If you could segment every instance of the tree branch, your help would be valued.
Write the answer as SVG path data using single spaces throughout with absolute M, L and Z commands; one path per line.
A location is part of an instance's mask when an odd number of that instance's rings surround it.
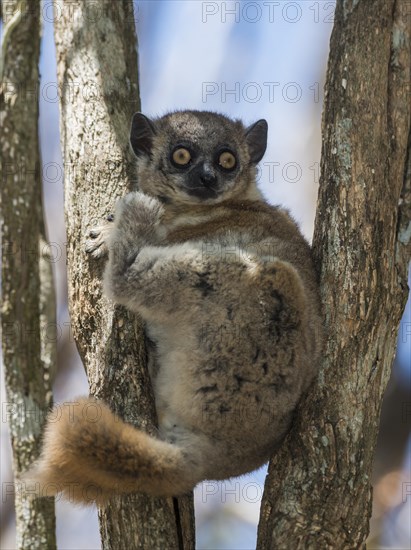
M 7 3 L 3 14 L 6 31 L 3 39 L 1 61 L 5 63 L 2 68 L 1 110 L 2 130 L 0 139 L 3 179 L 1 188 L 2 222 L 2 340 L 7 400 L 6 407 L 12 443 L 15 483 L 3 488 L 3 494 L 12 497 L 10 489 L 15 488 L 14 500 L 16 511 L 17 549 L 56 548 L 55 531 L 54 500 L 50 498 L 34 499 L 34 488 L 24 486 L 18 479 L 39 454 L 44 417 L 51 405 L 51 369 L 55 364 L 56 351 L 55 342 L 49 341 L 45 331 L 49 325 L 55 327 L 54 291 L 51 268 L 47 255 L 41 197 L 41 178 L 38 136 L 38 102 L 32 98 L 39 86 L 38 64 L 40 47 L 40 3 L 33 4 L 28 12 L 27 5 L 16 0 Z
M 368 533 L 372 499 L 370 480 L 382 398 L 390 373 L 395 352 L 397 331 L 407 296 L 407 271 L 410 248 L 409 185 L 404 183 L 410 127 L 410 29 L 404 2 L 393 0 L 376 0 L 372 6 L 366 1 L 338 0 L 331 42 L 325 94 L 321 175 L 313 248 L 320 275 L 325 324 L 328 334 L 325 356 L 318 379 L 297 413 L 294 426 L 280 451 L 271 461 L 262 505 L 257 548 L 346 549 L 363 548 Z
M 88 230 L 111 212 L 117 199 L 135 186 L 128 135 L 132 114 L 140 109 L 137 68 L 136 43 L 132 5 L 128 0 L 91 2 L 80 0 L 61 4 L 62 10 L 55 14 L 55 35 L 57 51 L 59 85 L 62 92 L 61 111 L 61 128 L 65 174 L 65 196 L 69 282 L 69 303 L 73 334 L 88 374 L 91 393 L 109 404 L 111 408 L 127 421 L 154 434 L 156 430 L 156 417 L 150 382 L 146 367 L 146 354 L 142 328 L 131 313 L 118 306 L 114 307 L 101 293 L 101 264 L 86 257 L 84 243 Z M 113 549 L 126 548 L 194 548 L 192 504 L 190 496 L 178 500 L 153 498 L 138 494 L 113 499 L 99 514 L 103 547 Z

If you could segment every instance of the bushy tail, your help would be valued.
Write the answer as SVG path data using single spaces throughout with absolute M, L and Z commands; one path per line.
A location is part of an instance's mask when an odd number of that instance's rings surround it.
M 125 423 L 101 402 L 94 399 L 81 398 L 75 402 L 56 407 L 49 416 L 45 432 L 44 443 L 41 457 L 31 470 L 24 476 L 24 481 L 33 490 L 33 482 L 40 497 L 60 493 L 70 500 L 89 504 L 93 502 L 103 503 L 116 494 L 135 492 L 142 492 L 152 495 L 171 496 L 190 491 L 201 478 L 199 463 L 184 448 L 157 439 Z

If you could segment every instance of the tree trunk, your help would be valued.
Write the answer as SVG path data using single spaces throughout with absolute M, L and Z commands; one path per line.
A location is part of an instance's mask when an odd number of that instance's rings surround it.
M 142 327 L 132 314 L 118 306 L 114 307 L 101 293 L 102 262 L 94 261 L 86 257 L 84 246 L 87 231 L 111 213 L 117 199 L 135 187 L 128 135 L 132 114 L 140 109 L 137 68 L 136 41 L 132 3 L 127 0 L 90 2 L 85 0 L 55 4 L 55 31 L 59 87 L 61 91 L 61 133 L 65 178 L 65 201 L 70 314 L 73 334 L 88 375 L 91 394 L 109 404 L 112 409 L 127 421 L 154 434 L 156 430 L 156 420 L 151 387 L 146 366 L 146 355 Z M 112 499 L 107 507 L 99 510 L 100 528 L 104 549 L 165 548 L 194 548 L 192 496 L 179 499 L 155 498 L 136 494 Z
M 360 0 L 337 0 L 335 23 L 331 39 L 323 119 L 323 141 L 320 185 L 313 246 L 320 277 L 325 323 L 328 335 L 321 371 L 317 381 L 297 413 L 294 426 L 281 450 L 271 461 L 262 504 L 257 549 L 343 549 L 364 548 L 369 528 L 372 498 L 370 480 L 382 398 L 389 376 L 395 352 L 397 332 L 407 296 L 407 269 L 411 248 L 410 128 L 410 45 L 409 4 L 400 0 L 376 0 L 372 3 Z
M 3 6 L 3 24 L 1 114 L 2 129 L 0 140 L 2 159 L 1 211 L 2 226 L 2 343 L 7 399 L 4 411 L 9 422 L 12 445 L 15 483 L 4 482 L 2 489 L 3 499 L 14 498 L 16 513 L 16 549 L 52 549 L 56 547 L 55 532 L 54 498 L 34 499 L 35 487 L 26 486 L 18 480 L 21 475 L 39 455 L 42 429 L 47 411 L 51 406 L 51 369 L 55 364 L 56 355 L 55 340 L 55 305 L 51 266 L 47 254 L 42 207 L 40 159 L 38 136 L 38 110 L 40 31 L 40 3 L 36 2 L 29 7 L 20 1 L 14 0 Z

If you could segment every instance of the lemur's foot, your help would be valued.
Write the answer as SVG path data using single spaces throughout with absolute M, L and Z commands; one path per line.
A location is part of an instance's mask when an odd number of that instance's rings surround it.
M 138 191 L 129 193 L 119 200 L 116 206 L 116 222 L 118 221 L 121 226 L 125 227 L 130 226 L 131 231 L 132 229 L 137 226 L 144 228 L 149 228 L 155 226 L 160 220 L 163 212 L 163 208 L 160 202 L 155 198 Z

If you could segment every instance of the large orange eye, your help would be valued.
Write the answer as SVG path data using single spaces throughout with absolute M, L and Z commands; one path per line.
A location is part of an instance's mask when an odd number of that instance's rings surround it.
M 188 164 L 189 163 L 191 159 L 191 155 L 189 151 L 185 148 L 180 147 L 182 148 L 178 148 L 173 152 L 172 157 L 172 159 L 174 163 L 180 166 L 184 166 Z
M 220 154 L 218 161 L 220 166 L 225 169 L 227 170 L 231 170 L 235 167 L 236 163 L 236 159 L 234 155 L 230 152 L 226 151 Z

